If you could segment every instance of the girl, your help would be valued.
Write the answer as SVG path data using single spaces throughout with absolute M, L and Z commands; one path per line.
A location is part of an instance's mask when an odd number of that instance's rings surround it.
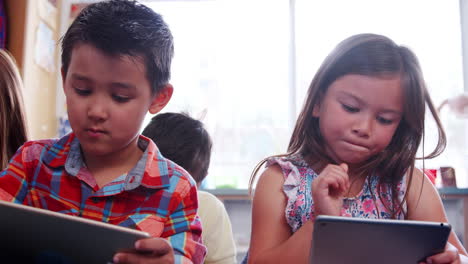
M 0 170 L 6 167 L 9 160 L 20 146 L 27 140 L 27 133 L 22 93 L 22 83 L 20 75 L 16 65 L 12 57 L 6 50 L 0 49 L 0 134 Z
M 318 215 L 330 215 L 369 218 L 385 218 L 447 222 L 447 218 L 437 190 L 421 172 L 415 168 L 415 156 L 424 133 L 425 109 L 427 105 L 437 124 L 439 137 L 436 149 L 424 158 L 433 158 L 445 149 L 446 138 L 425 85 L 417 58 L 409 49 L 397 45 L 387 37 L 371 34 L 362 34 L 353 36 L 341 42 L 322 64 L 311 83 L 305 103 L 296 123 L 288 148 L 288 154 L 268 158 L 257 166 L 251 179 L 251 186 L 261 165 L 266 162 L 266 169 L 259 179 L 253 200 L 252 231 L 248 263 L 308 263 L 314 219 Z M 445 252 L 427 258 L 426 263 L 468 263 L 465 250 L 452 231 Z

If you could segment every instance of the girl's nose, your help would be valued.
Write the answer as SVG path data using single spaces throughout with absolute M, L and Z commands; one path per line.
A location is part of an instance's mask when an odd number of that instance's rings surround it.
M 352 129 L 352 132 L 360 137 L 363 137 L 368 138 L 371 134 L 374 119 L 370 116 L 364 115 L 362 116 L 356 120 Z

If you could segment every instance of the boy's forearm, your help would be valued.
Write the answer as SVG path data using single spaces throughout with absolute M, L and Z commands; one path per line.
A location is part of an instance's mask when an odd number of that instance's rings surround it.
M 167 238 L 174 250 L 175 258 L 175 263 L 195 263 L 193 264 L 203 263 L 205 257 L 206 249 L 202 243 L 201 238 L 198 234 L 200 230 L 201 233 L 201 226 L 198 224 L 193 225 L 187 223 L 190 229 L 184 232 L 174 234 L 168 237 Z
M 182 191 L 178 202 L 174 202 L 175 209 L 170 214 L 165 224 L 162 236 L 168 239 L 174 250 L 175 258 L 175 263 L 195 263 L 193 264 L 203 263 L 206 253 L 206 247 L 203 245 L 201 237 L 202 231 L 202 226 L 200 220 L 197 215 L 198 207 L 198 198 L 196 186 L 187 181 L 182 181 L 178 183 L 181 184 L 180 189 L 184 189 L 187 191 Z

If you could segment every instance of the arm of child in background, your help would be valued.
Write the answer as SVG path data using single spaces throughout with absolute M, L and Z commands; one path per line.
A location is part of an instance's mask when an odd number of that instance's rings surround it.
M 203 233 L 203 242 L 208 250 L 204 263 L 207 264 L 231 264 L 236 263 L 236 247 L 232 231 L 232 226 L 228 214 L 222 201 L 210 194 L 203 192 L 199 192 L 199 204 L 203 202 L 203 207 L 199 207 L 199 215 L 202 221 Z
M 410 220 L 415 220 L 441 222 L 448 222 L 448 220 L 440 197 L 435 187 L 425 175 L 419 170 L 415 169 L 413 173 L 413 177 L 410 188 L 408 190 L 407 202 L 408 208 L 408 214 L 407 218 Z M 443 263 L 468 263 L 467 252 L 452 229 L 445 251 L 439 254 L 427 258 L 425 263 L 430 263 L 434 264 Z
M 164 223 L 163 231 L 160 238 L 156 237 L 140 240 L 136 242 L 135 248 L 143 253 L 131 253 L 125 252 L 117 253 L 114 257 L 114 262 L 117 264 L 126 263 L 203 263 L 206 250 L 201 241 L 201 224 L 197 215 L 198 204 L 197 201 L 197 190 L 195 184 L 189 183 L 188 179 L 179 179 L 182 183 L 173 185 L 177 191 L 169 201 L 167 205 L 170 209 L 173 205 L 176 209 L 172 211 Z M 166 248 L 168 244 L 170 248 Z

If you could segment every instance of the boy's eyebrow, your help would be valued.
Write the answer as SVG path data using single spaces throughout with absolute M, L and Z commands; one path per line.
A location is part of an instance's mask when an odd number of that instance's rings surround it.
M 112 82 L 111 85 L 111 87 L 119 88 L 130 89 L 135 89 L 136 87 L 135 85 L 126 83 L 118 82 Z
M 344 91 L 340 91 L 339 93 L 346 96 L 350 97 L 362 104 L 366 104 L 365 103 L 363 100 L 356 96 L 348 92 Z M 400 111 L 392 109 L 383 109 L 379 112 L 386 113 L 390 113 L 400 115 L 404 114 Z
M 81 80 L 86 81 L 92 82 L 93 81 L 89 78 L 85 76 L 79 74 L 73 73 L 72 76 L 73 79 Z
M 111 87 L 129 89 L 135 89 L 136 87 L 136 86 L 131 84 L 120 82 L 112 82 L 110 85 Z M 93 80 L 85 76 L 79 74 L 73 73 L 72 76 L 73 79 L 90 82 L 93 82 Z

